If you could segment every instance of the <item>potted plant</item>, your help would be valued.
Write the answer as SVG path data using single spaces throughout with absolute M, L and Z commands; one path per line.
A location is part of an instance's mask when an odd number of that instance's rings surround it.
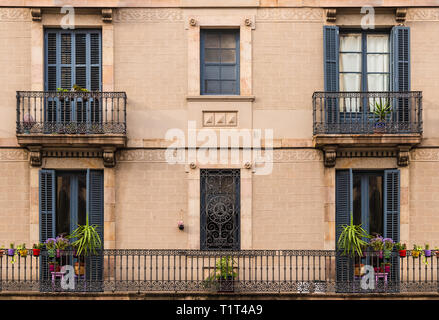
M 17 246 L 17 250 L 20 256 L 23 257 L 27 257 L 28 252 L 24 243 L 22 244 Z
M 4 246 L 0 246 L 0 258 L 3 256 L 4 250 L 5 249 Z
M 425 244 L 425 246 L 424 253 L 425 257 L 430 257 L 431 255 L 431 250 L 429 248 L 429 244 Z
M 238 276 L 234 269 L 238 264 L 233 260 L 231 256 L 227 256 L 225 257 L 221 257 L 216 263 L 214 271 L 206 280 L 206 283 L 210 283 L 215 282 L 217 285 L 218 291 L 223 292 L 229 291 L 234 291 L 234 279 Z
M 41 249 L 44 247 L 44 244 L 40 243 L 36 243 L 38 244 L 33 244 L 33 248 L 32 250 L 33 256 L 38 257 L 40 254 Z
M 57 92 L 60 92 L 59 96 L 59 100 L 60 102 L 64 102 L 65 100 L 68 101 L 68 97 L 65 96 L 61 93 L 69 92 L 69 90 L 67 89 L 61 88 L 57 88 Z
M 68 247 L 69 245 L 69 240 L 61 235 L 55 238 L 55 243 L 56 255 L 58 259 Z
M 72 88 L 73 91 L 80 92 L 89 92 L 89 90 L 81 87 L 78 85 L 74 84 Z M 82 99 L 84 103 L 87 102 L 88 98 L 88 97 L 86 94 L 82 96 Z
M 14 245 L 14 243 L 10 243 L 10 248 L 8 250 L 8 256 L 14 256 L 15 252 Z
M 439 248 L 438 247 L 435 247 L 434 251 L 435 249 L 435 254 L 438 259 L 439 257 Z
M 413 258 L 417 258 L 419 257 L 421 253 L 423 248 L 422 247 L 415 244 L 414 245 L 413 249 L 411 253 L 411 254 Z
M 383 254 L 384 246 L 383 237 L 379 235 L 377 235 L 371 239 L 369 244 L 373 249 L 376 252 L 378 252 L 379 258 L 383 258 Z
M 381 262 L 380 272 L 389 273 L 390 273 L 391 263 L 387 262 L 383 262 L 382 264 Z
M 399 256 L 402 257 L 406 257 L 406 244 L 404 243 L 396 243 L 395 246 L 399 253 Z
M 84 268 L 83 269 L 84 264 L 83 261 L 85 256 L 98 254 L 96 252 L 102 248 L 102 243 L 98 231 L 98 225 L 89 225 L 89 218 L 87 212 L 86 219 L 86 225 L 80 225 L 73 231 L 71 235 L 67 236 L 68 239 L 72 239 L 74 240 L 71 244 L 74 249 L 76 254 L 79 259 L 79 262 L 75 262 L 75 273 L 78 275 L 83 274 Z
M 384 237 L 383 242 L 384 258 L 386 259 L 390 259 L 392 250 L 393 250 L 394 244 L 393 240 L 390 238 L 385 238 Z
M 49 271 L 52 272 L 58 272 L 60 271 L 60 267 L 58 262 L 56 261 L 50 261 L 48 262 L 49 266 Z
M 377 101 L 375 102 L 374 113 L 378 118 L 377 122 L 375 124 L 375 133 L 382 133 L 386 131 L 386 123 L 387 117 L 392 111 L 392 109 L 389 102 L 387 101 L 383 103 L 381 99 L 380 98 L 380 102 Z
M 44 245 L 45 244 L 48 254 L 49 258 L 54 258 L 56 253 L 56 249 L 55 247 L 56 243 L 56 239 L 54 238 L 49 238 L 45 241 Z
M 350 225 L 341 225 L 341 232 L 337 244 L 338 249 L 343 250 L 342 254 L 347 255 L 352 257 L 359 256 L 359 257 L 363 256 L 363 251 L 366 246 L 367 248 L 367 242 L 362 239 L 370 239 L 370 235 L 359 225 L 355 225 L 353 222 L 353 214 L 351 213 L 350 221 Z

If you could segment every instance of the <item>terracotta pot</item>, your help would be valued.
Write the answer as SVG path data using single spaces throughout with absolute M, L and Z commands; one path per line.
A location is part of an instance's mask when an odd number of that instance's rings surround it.
M 40 249 L 33 249 L 33 256 L 39 256 L 40 254 Z
M 399 250 L 399 256 L 402 257 L 406 257 L 406 250 Z
M 75 273 L 77 276 L 82 275 L 86 274 L 85 273 L 85 267 L 84 263 L 75 262 L 75 266 L 74 267 Z

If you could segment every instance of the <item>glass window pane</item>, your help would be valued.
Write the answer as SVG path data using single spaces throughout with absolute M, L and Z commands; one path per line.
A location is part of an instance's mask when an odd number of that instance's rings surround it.
M 340 35 L 340 49 L 339 47 L 340 52 L 346 51 L 353 52 L 360 52 L 362 51 L 361 38 L 362 38 L 361 34 L 342 34 L 344 35 Z
M 224 94 L 236 94 L 236 81 L 221 81 L 221 93 Z
M 235 48 L 236 46 L 236 38 L 235 34 L 230 33 L 226 33 L 221 35 L 221 48 Z
M 57 176 L 57 193 L 56 206 L 57 204 L 56 213 L 56 235 L 63 234 L 70 234 L 70 190 L 71 192 L 70 185 L 70 176 Z
M 341 53 L 340 56 L 340 61 L 339 59 L 340 64 L 339 68 L 341 72 L 361 72 L 362 68 L 361 64 L 362 64 L 361 54 Z
M 384 221 L 383 212 L 383 192 L 382 188 L 383 180 L 382 176 L 371 175 L 369 178 L 369 234 L 377 233 L 383 236 L 383 219 Z
M 204 44 L 205 48 L 220 48 L 220 35 L 217 33 L 206 32 Z
M 205 93 L 216 94 L 220 93 L 220 81 L 214 80 L 205 80 Z
M 389 89 L 389 75 L 387 74 L 368 74 L 367 78 L 368 82 L 368 91 L 388 91 Z
M 235 63 L 236 61 L 236 51 L 233 49 L 229 49 L 227 50 L 222 50 L 221 53 L 221 62 L 224 63 Z
M 353 91 L 358 92 L 356 91 L 361 91 L 361 74 L 347 73 L 340 73 L 340 91 Z
M 367 52 L 389 52 L 389 35 L 383 34 L 368 34 L 367 37 Z
M 221 80 L 236 80 L 236 70 L 235 66 L 222 66 L 221 69 Z
M 83 225 L 86 223 L 86 174 L 82 174 L 78 176 L 78 214 L 78 224 Z
M 367 71 L 370 72 L 389 72 L 389 55 L 385 54 L 368 54 L 367 57 Z
M 204 70 L 204 78 L 207 79 L 216 80 L 220 80 L 220 67 L 218 66 L 206 66 Z
M 218 49 L 206 49 L 205 52 L 205 62 L 210 63 L 220 63 L 220 50 Z

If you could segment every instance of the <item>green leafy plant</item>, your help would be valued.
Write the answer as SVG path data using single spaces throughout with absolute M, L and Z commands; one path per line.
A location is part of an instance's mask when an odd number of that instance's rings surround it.
M 238 274 L 234 271 L 234 269 L 237 265 L 237 263 L 233 260 L 231 256 L 226 256 L 228 257 L 223 257 L 218 260 L 215 265 L 215 269 L 212 273 L 205 281 L 210 282 L 216 280 L 227 280 L 236 278 Z
M 363 249 L 369 244 L 362 239 L 369 239 L 370 235 L 360 225 L 355 225 L 353 222 L 353 216 L 351 212 L 350 225 L 341 225 L 341 233 L 337 243 L 339 249 L 343 250 L 343 255 L 348 255 L 352 257 L 359 256 L 363 256 Z
M 67 238 L 76 240 L 70 244 L 76 249 L 77 256 L 85 255 L 86 256 L 90 254 L 96 254 L 98 249 L 100 249 L 102 246 L 101 240 L 98 231 L 98 225 L 89 225 L 89 218 L 87 212 L 86 221 L 86 225 L 80 225 L 73 231 L 71 235 L 67 236 Z
M 35 243 L 37 244 L 33 244 L 33 249 L 40 249 L 40 250 L 44 248 L 44 244 L 42 243 Z
M 395 243 L 395 246 L 398 251 L 402 250 L 406 250 L 406 245 L 405 243 L 401 243 L 397 242 L 399 243 Z
M 74 84 L 72 88 L 74 91 L 85 92 L 89 92 L 89 90 L 85 88 L 82 88 L 81 86 Z
M 385 122 L 386 120 L 387 115 L 391 113 L 392 111 L 392 109 L 390 103 L 387 101 L 383 103 L 380 99 L 380 102 L 377 101 L 375 102 L 374 113 L 377 117 L 378 115 L 378 122 Z
M 61 88 L 57 88 L 57 92 L 69 92 L 69 90 L 67 89 Z

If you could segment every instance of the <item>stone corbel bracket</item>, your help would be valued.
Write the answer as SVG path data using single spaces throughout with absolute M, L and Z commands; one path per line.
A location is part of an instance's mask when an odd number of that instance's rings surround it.
M 42 165 L 42 147 L 40 146 L 31 146 L 27 149 L 29 149 L 29 161 L 32 167 L 33 166 L 38 167 Z
M 42 20 L 42 12 L 41 8 L 31 8 L 30 11 L 31 11 L 32 21 L 37 21 L 37 22 Z
M 336 21 L 337 9 L 336 9 L 330 8 L 332 9 L 326 9 L 326 22 L 331 23 L 335 23 Z
M 398 166 L 408 166 L 409 162 L 410 154 L 410 146 L 398 146 L 397 161 Z
M 324 158 L 324 163 L 325 167 L 334 167 L 336 163 L 337 150 L 337 146 L 327 146 L 323 148 Z
M 401 25 L 403 25 L 406 21 L 407 12 L 407 8 L 397 8 L 395 14 L 395 18 L 397 22 Z
M 102 20 L 104 22 L 111 23 L 113 19 L 113 9 L 109 8 L 106 8 L 101 10 Z
M 102 153 L 104 167 L 111 168 L 113 168 L 116 164 L 116 148 L 114 147 L 107 147 L 103 148 L 103 155 Z

